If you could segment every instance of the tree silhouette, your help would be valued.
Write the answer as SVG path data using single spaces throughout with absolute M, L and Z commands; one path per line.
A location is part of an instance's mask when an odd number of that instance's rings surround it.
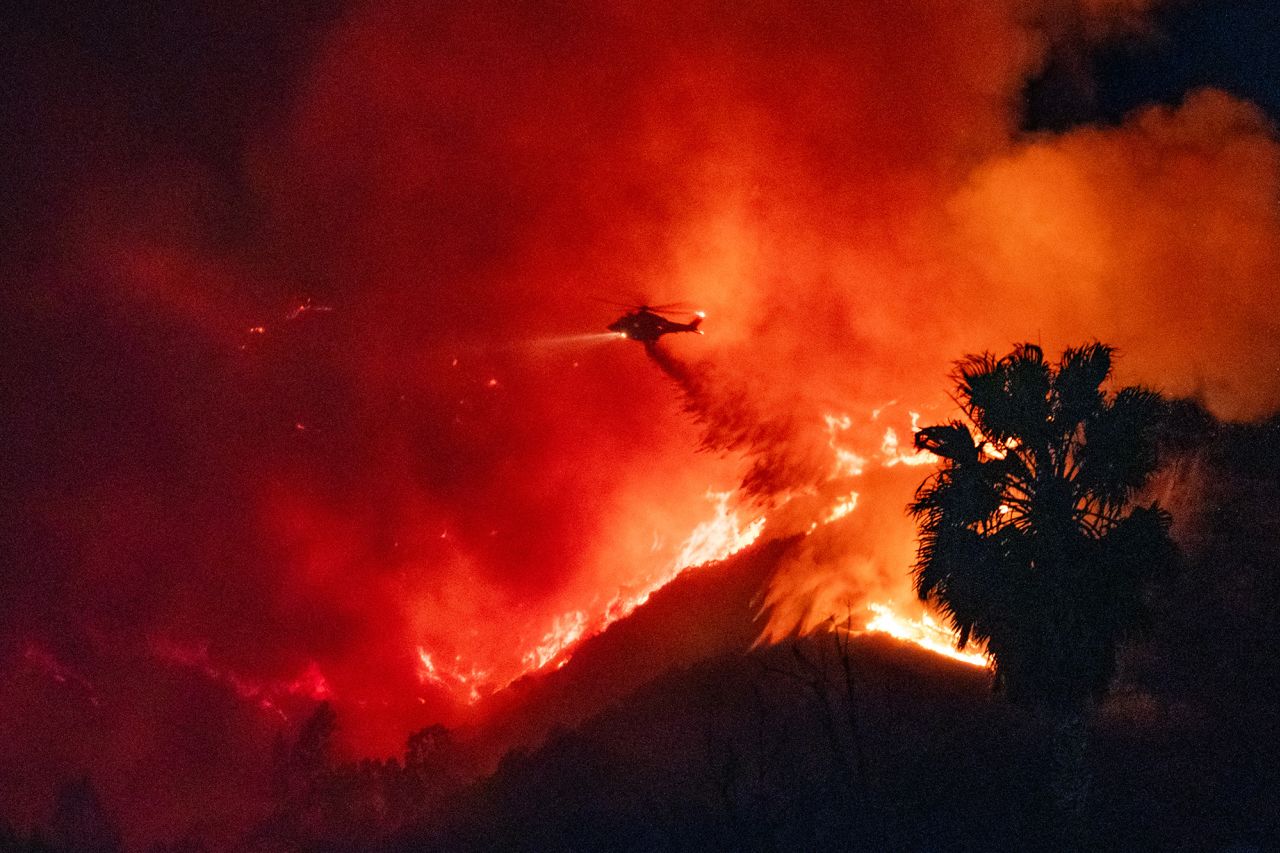
M 1083 803 L 1084 718 L 1091 700 L 1105 691 L 1114 672 L 1117 646 L 1144 621 L 1143 590 L 1151 576 L 1174 564 L 1178 552 L 1168 534 L 1171 518 L 1155 503 L 1135 506 L 1135 497 L 1156 470 L 1158 435 L 1165 404 L 1156 392 L 1129 386 L 1110 396 L 1102 387 L 1112 372 L 1113 348 L 1098 343 L 1066 350 L 1057 365 L 1047 362 L 1040 347 L 1024 343 L 999 360 L 990 354 L 966 357 L 955 366 L 956 400 L 975 429 L 958 421 L 919 430 L 915 444 L 941 457 L 941 469 L 921 485 L 910 508 L 920 525 L 918 557 L 913 571 L 917 594 L 944 613 L 958 632 L 961 648 L 971 641 L 983 643 L 993 659 L 996 685 L 1013 701 L 1048 712 L 1055 725 L 1055 758 L 1059 773 L 1057 794 L 1061 805 L 1077 812 Z

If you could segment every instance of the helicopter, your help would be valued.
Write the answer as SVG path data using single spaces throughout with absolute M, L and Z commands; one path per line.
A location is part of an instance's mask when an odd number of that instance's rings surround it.
M 672 333 L 687 332 L 702 334 L 700 325 L 705 316 L 702 311 L 688 312 L 680 309 L 681 302 L 665 305 L 626 305 L 628 312 L 606 327 L 609 331 L 617 333 L 621 337 L 649 344 L 655 343 L 661 336 Z M 672 312 L 683 314 L 693 313 L 694 317 L 690 322 L 684 323 L 678 322 L 662 315 Z

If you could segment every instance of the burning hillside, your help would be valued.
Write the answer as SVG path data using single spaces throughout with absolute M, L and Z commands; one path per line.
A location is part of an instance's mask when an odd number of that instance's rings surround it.
M 1280 406 L 1273 283 L 1280 274 L 1280 144 L 1260 107 L 1217 88 L 1183 92 L 1177 103 L 1138 106 L 1122 122 L 1026 133 L 1026 87 L 1063 58 L 1144 36 L 1152 0 L 879 0 L 823 4 L 679 2 L 628 4 L 297 0 L 277 12 L 187 7 L 170 16 L 69 6 L 17 31 L 13 207 L 22 225 L 3 251 L 4 382 L 6 567 L 0 581 L 0 654 L 13 677 L 0 691 L 0 717 L 18 751 L 0 790 L 15 821 L 34 822 L 57 778 L 91 771 L 109 802 L 157 804 L 128 812 L 130 837 L 152 838 L 173 822 L 239 819 L 235 795 L 211 803 L 198 779 L 219 777 L 249 791 L 247 762 L 322 698 L 334 703 L 348 755 L 389 754 L 422 725 L 474 723 L 485 702 L 525 675 L 561 668 L 582 640 L 618 623 L 680 573 L 755 545 L 789 542 L 757 601 L 763 643 L 838 620 L 946 646 L 924 614 L 908 605 L 914 530 L 903 508 L 933 460 L 913 450 L 913 430 L 951 417 L 945 374 L 957 355 L 1036 339 L 1049 351 L 1099 338 L 1120 348 L 1120 379 L 1200 398 L 1220 417 L 1253 419 Z M 599 298 L 647 304 L 682 298 L 706 313 L 703 335 L 669 335 L 645 351 L 609 333 Z M 175 768 L 172 775 L 136 773 L 139 762 Z

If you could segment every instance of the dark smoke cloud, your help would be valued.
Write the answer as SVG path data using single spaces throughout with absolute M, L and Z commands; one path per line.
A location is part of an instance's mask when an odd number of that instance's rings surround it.
M 1204 396 L 1220 413 L 1250 417 L 1276 407 L 1275 323 L 1265 296 L 1277 259 L 1275 138 L 1257 111 L 1218 92 L 1136 116 L 1122 127 L 1029 138 L 1018 135 L 1020 93 L 1056 39 L 1115 34 L 1149 3 L 914 2 L 607 5 L 424 4 L 386 0 L 326 14 L 269 80 L 185 71 L 163 88 L 181 58 L 162 51 L 156 65 L 86 49 L 80 65 L 48 47 L 21 56 L 37 104 L 19 135 L 23 231 L 5 260 L 6 390 L 5 535 L 12 551 L 0 582 L 0 649 L 12 678 L 0 696 L 5 742 L 26 744 L 20 764 L 44 775 L 3 781 L 21 817 L 35 814 L 57 776 L 87 766 L 130 811 L 131 831 L 144 835 L 199 814 L 200 777 L 246 784 L 273 731 L 326 692 L 337 703 L 348 750 L 389 753 L 412 726 L 466 718 L 464 677 L 495 688 L 566 612 L 601 610 L 617 592 L 668 569 L 682 538 L 713 510 L 705 493 L 741 482 L 770 516 L 770 533 L 814 532 L 768 593 L 772 635 L 807 626 L 867 596 L 902 593 L 911 533 L 900 509 L 921 471 L 900 461 L 913 419 L 946 416 L 945 367 L 957 354 L 1037 337 L 1049 348 L 1100 336 L 1121 346 L 1126 377 Z M 705 337 L 663 342 L 655 353 L 667 376 L 626 341 L 565 343 L 614 319 L 594 298 L 693 301 L 708 312 Z M 443 687 L 424 680 L 418 647 L 455 672 Z M 168 23 L 134 52 L 145 58 L 172 41 Z M 856 490 L 858 509 L 825 525 L 834 504 Z M 138 767 L 174 767 L 142 790 Z M 130 17 L 128 33 L 158 25 Z

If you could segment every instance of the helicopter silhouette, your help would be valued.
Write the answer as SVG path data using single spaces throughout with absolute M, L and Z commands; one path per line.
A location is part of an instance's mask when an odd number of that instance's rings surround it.
M 625 338 L 649 344 L 655 343 L 662 335 L 684 332 L 701 333 L 700 325 L 705 316 L 702 311 L 685 311 L 680 306 L 684 303 L 672 303 L 665 305 L 622 305 L 629 311 L 606 328 L 610 331 L 614 332 Z M 695 317 L 689 322 L 679 322 L 663 315 L 670 313 L 691 314 Z

